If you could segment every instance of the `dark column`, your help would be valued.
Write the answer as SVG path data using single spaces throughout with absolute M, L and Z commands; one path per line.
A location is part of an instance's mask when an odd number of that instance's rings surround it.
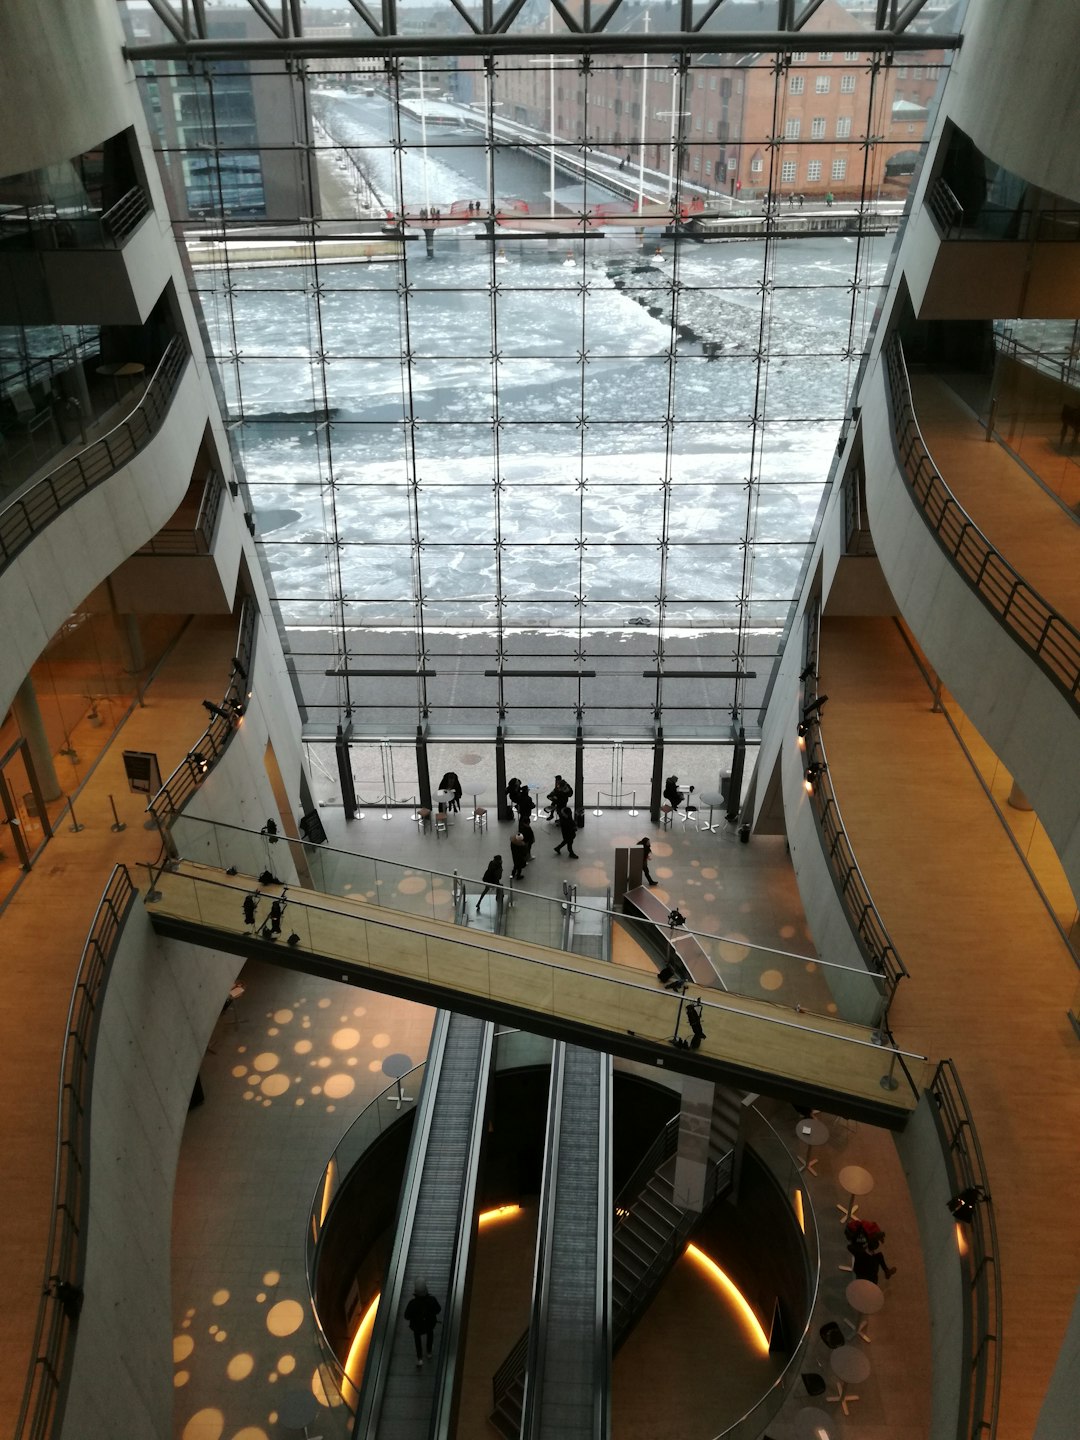
M 513 821 L 515 817 L 506 795 L 506 785 L 507 781 L 505 755 L 505 742 L 503 728 L 501 724 L 497 726 L 495 747 L 497 803 L 497 812 L 499 821 Z
M 347 822 L 355 819 L 357 804 L 349 751 L 349 735 L 339 724 L 335 740 L 335 751 L 339 777 L 339 782 Z M 351 732 L 351 722 L 348 730 Z
M 580 724 L 576 728 L 575 751 L 575 771 L 574 786 L 576 799 L 575 818 L 580 828 L 584 824 L 585 810 L 583 768 L 583 732 Z
M 416 751 L 419 797 L 419 805 L 429 810 L 432 808 L 431 784 L 426 745 L 426 735 L 423 725 L 418 725 L 416 736 Z
M 658 824 L 660 820 L 660 813 L 663 796 L 663 783 L 664 751 L 662 727 L 658 726 L 655 733 L 651 790 L 650 797 L 650 814 L 654 824 Z
M 745 761 L 746 740 L 744 727 L 740 726 L 735 744 L 727 798 L 727 804 L 725 815 L 728 822 L 734 822 L 738 815 L 741 805 L 741 794 Z

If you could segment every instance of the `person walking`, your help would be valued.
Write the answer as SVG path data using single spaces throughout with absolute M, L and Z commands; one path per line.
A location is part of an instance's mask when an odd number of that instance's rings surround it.
M 535 842 L 535 834 L 528 819 L 521 818 L 519 826 L 519 832 L 525 845 L 526 855 L 526 859 L 530 859 L 533 846 Z
M 559 812 L 558 817 L 562 838 L 561 843 L 554 848 L 554 853 L 561 854 L 563 847 L 567 847 L 568 858 L 578 859 L 573 847 L 573 843 L 577 832 L 577 826 L 571 810 L 564 806 Z
M 516 880 L 522 878 L 524 870 L 529 858 L 528 849 L 523 835 L 520 830 L 511 839 L 510 843 L 512 863 L 512 871 L 511 878 Z
M 526 785 L 521 785 L 518 795 L 517 806 L 519 820 L 523 823 L 528 823 L 534 810 L 534 802 Z
M 503 879 L 503 860 L 501 855 L 495 855 L 487 867 L 482 878 L 483 888 L 476 904 L 476 911 L 480 912 L 481 902 L 488 892 L 493 889 L 497 892 L 501 887 Z
M 416 1368 L 423 1368 L 423 1355 L 422 1340 L 426 1340 L 426 1351 L 428 1358 L 432 1355 L 435 1326 L 442 1306 L 428 1291 L 426 1284 L 423 1280 L 417 1280 L 414 1287 L 414 1294 L 406 1306 L 403 1316 L 413 1333 L 416 1355 Z
M 244 923 L 249 927 L 254 927 L 258 900 L 258 894 L 247 894 L 243 901 L 243 907 Z
M 654 885 L 658 882 L 651 876 L 649 869 L 649 861 L 652 849 L 651 842 L 648 837 L 642 837 L 637 843 L 643 852 L 642 866 L 644 879 L 648 885 Z

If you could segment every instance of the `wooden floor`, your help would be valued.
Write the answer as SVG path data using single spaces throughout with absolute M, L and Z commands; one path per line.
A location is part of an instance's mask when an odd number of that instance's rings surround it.
M 919 426 L 935 464 L 952 493 L 992 544 L 1043 598 L 1075 627 L 1080 628 L 1080 523 L 1070 511 L 1037 483 L 1003 446 L 986 442 L 985 430 L 945 381 L 933 376 L 912 376 L 912 395 Z
M 1077 973 L 1071 954 L 1022 867 L 1018 855 L 941 713 L 932 713 L 931 696 L 897 625 L 891 620 L 833 620 L 823 623 L 819 683 L 832 699 L 822 729 L 832 780 L 857 859 L 910 977 L 901 984 L 891 1012 L 899 1044 L 955 1061 L 971 1104 L 990 1177 L 999 1232 L 1005 1312 L 1001 1436 L 1031 1436 L 1080 1283 L 1080 1245 L 1042 1227 L 1077 1195 L 1080 1177 L 1080 1047 L 1066 1013 L 1076 998 Z

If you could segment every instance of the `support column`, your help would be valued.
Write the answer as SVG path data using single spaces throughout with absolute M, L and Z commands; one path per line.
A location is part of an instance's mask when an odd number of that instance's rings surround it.
M 31 676 L 27 675 L 16 693 L 13 703 L 13 711 L 20 731 L 27 744 L 29 754 L 44 801 L 52 801 L 60 798 L 63 792 L 55 770 L 51 748 L 49 744 Z
M 137 675 L 144 670 L 146 665 L 145 654 L 138 616 L 131 613 L 114 612 L 115 625 L 125 659 L 125 667 L 130 674 Z
M 715 1087 L 713 1082 L 685 1077 L 683 1083 L 674 1182 L 674 1202 L 684 1209 L 699 1213 L 703 1209 L 708 1168 Z
M 420 808 L 432 809 L 432 796 L 425 729 L 424 725 L 418 725 L 415 742 L 418 780 L 419 804 Z
M 505 740 L 503 728 L 500 723 L 496 730 L 495 752 L 497 803 L 497 813 L 499 821 L 504 822 L 514 821 L 515 816 L 506 794 L 507 780 L 505 754 Z
M 662 727 L 658 726 L 655 733 L 650 801 L 650 814 L 654 824 L 659 824 L 663 792 L 664 779 L 663 775 L 664 759 L 664 748 Z

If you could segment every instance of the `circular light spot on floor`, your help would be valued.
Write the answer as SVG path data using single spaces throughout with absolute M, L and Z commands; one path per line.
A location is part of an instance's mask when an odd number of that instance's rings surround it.
M 210 1407 L 196 1412 L 187 1422 L 182 1432 L 181 1440 L 220 1440 L 224 1429 L 224 1418 L 222 1410 Z
M 728 963 L 737 964 L 745 960 L 751 951 L 749 946 L 722 940 L 716 947 L 716 953 L 718 958 Z
M 311 1390 L 318 1403 L 327 1408 L 333 1408 L 343 1403 L 333 1378 L 325 1364 L 320 1364 L 313 1373 L 311 1380 Z
M 323 1009 L 329 1008 L 331 1001 L 329 998 L 325 997 L 318 1000 L 318 1008 Z
M 231 1073 L 234 1078 L 244 1078 L 247 1073 L 247 1066 L 242 1064 L 232 1067 Z
M 792 939 L 796 934 L 796 926 L 789 924 L 785 924 L 779 928 L 779 936 L 784 939 Z
M 227 1338 L 227 1333 L 224 1329 L 220 1329 L 214 1337 L 216 1343 L 223 1343 Z
M 818 968 L 816 961 L 810 961 L 806 963 L 804 968 L 806 973 L 811 974 L 815 973 Z
M 296 1107 L 303 1106 L 305 1102 L 304 1097 L 297 1097 L 294 1102 Z
M 272 1017 L 275 1023 L 279 1025 L 284 1025 L 289 1023 L 293 1019 L 294 1011 L 288 1008 L 281 1008 L 274 1012 Z
M 289 1076 L 279 1073 L 267 1077 L 262 1086 L 264 1095 L 276 1097 L 285 1093 L 290 1085 Z
M 332 1114 L 336 1111 L 336 1106 L 332 1104 L 326 1105 L 326 1113 Z
M 716 898 L 715 893 L 711 892 L 706 892 L 703 897 L 704 901 L 708 903 L 712 903 Z
M 826 1006 L 827 1013 L 836 1014 L 838 1011 L 838 1007 L 835 1002 L 829 1002 Z
M 300 1040 L 294 1044 L 294 1051 L 296 1054 L 303 1055 L 310 1053 L 313 1043 L 309 1040 Z
M 764 989 L 768 991 L 774 991 L 780 989 L 784 982 L 784 978 L 781 972 L 775 969 L 770 969 L 763 971 L 759 978 L 759 985 Z
M 173 1355 L 174 1363 L 179 1363 L 188 1358 L 194 1350 L 194 1339 L 189 1335 L 178 1335 L 173 1338 Z
M 362 1006 L 358 1006 L 354 1008 L 353 1013 L 354 1018 L 361 1018 L 367 1014 L 366 1007 Z
M 714 867 L 706 867 L 701 870 L 702 879 L 713 880 L 717 878 L 718 872 Z
M 390 1042 L 390 1036 L 384 1032 L 380 1032 L 372 1037 L 371 1044 L 373 1048 L 379 1049 L 386 1048 Z
M 352 1093 L 355 1088 L 355 1082 L 349 1074 L 337 1073 L 328 1077 L 324 1086 L 324 1094 L 333 1099 L 342 1099 Z
M 279 1029 L 272 1026 L 268 1028 L 267 1033 L 268 1037 L 272 1038 L 277 1036 L 279 1033 Z
M 331 1040 L 332 1047 L 338 1050 L 347 1050 L 355 1048 L 360 1039 L 360 1032 L 354 1028 L 346 1027 L 335 1032 Z
M 350 1067 L 354 1067 L 358 1064 L 358 1060 L 356 1056 L 349 1056 L 346 1060 L 346 1064 Z
M 286 1375 L 290 1374 L 295 1370 L 296 1364 L 296 1358 L 291 1354 L 286 1353 L 280 1357 L 277 1363 L 277 1368 L 281 1375 Z
M 264 1284 L 268 1286 L 273 1286 L 278 1284 L 281 1278 L 280 1273 L 275 1270 L 270 1270 L 265 1273 L 262 1278 Z
M 399 882 L 397 888 L 399 893 L 409 895 L 422 893 L 427 887 L 427 882 L 424 877 L 417 875 L 406 875 Z
M 174 1379 L 173 1383 L 175 1388 L 181 1388 L 189 1382 L 190 1378 L 190 1372 L 185 1370 L 179 1370 L 174 1373 Z
M 310 1018 L 304 1017 L 301 1022 L 302 1028 L 307 1029 L 311 1028 L 311 1023 Z
M 322 1069 L 326 1069 L 330 1067 L 332 1063 L 331 1057 L 327 1056 L 321 1056 L 315 1063 L 317 1068 Z
M 249 1084 L 255 1087 L 261 1086 L 263 1078 L 261 1075 L 253 1071 L 248 1074 L 247 1080 Z
M 184 1314 L 188 1317 L 193 1317 L 196 1312 L 194 1307 L 189 1307 Z
M 245 1054 L 247 1050 L 246 1045 L 238 1045 L 236 1053 L 241 1054 Z
M 252 1063 L 255 1070 L 265 1073 L 276 1068 L 279 1062 L 279 1058 L 275 1052 L 261 1052 Z
M 367 1067 L 370 1072 L 377 1073 L 381 1071 L 381 1062 L 377 1059 L 369 1062 Z
M 250 1090 L 246 1090 L 243 1094 L 242 1098 L 247 1101 L 254 1098 L 254 1092 Z
M 216 1324 L 209 1326 L 208 1333 L 212 1335 L 216 1334 L 219 1328 L 220 1327 Z
M 311 1087 L 311 1095 L 318 1096 L 322 1094 L 322 1088 L 319 1084 L 315 1086 Z
M 212 1303 L 216 1306 L 221 1306 L 227 1304 L 230 1298 L 230 1290 L 222 1288 L 215 1291 L 212 1297 Z
M 234 1434 L 231 1440 L 270 1440 L 266 1432 L 261 1426 L 246 1426 Z
M 185 1329 L 189 1328 L 191 1324 L 190 1318 L 185 1318 L 181 1323 L 181 1327 Z
M 261 1304 L 265 1302 L 267 1297 L 265 1291 L 261 1291 L 256 1294 L 256 1301 Z
M 267 1313 L 266 1322 L 267 1328 L 271 1334 L 281 1337 L 293 1334 L 303 1323 L 304 1314 L 302 1306 L 296 1300 L 284 1300 L 276 1303 Z
M 248 1353 L 239 1353 L 230 1359 L 226 1368 L 226 1374 L 230 1380 L 239 1381 L 245 1379 L 251 1374 L 254 1367 L 254 1357 Z
M 652 843 L 652 854 L 655 856 L 667 857 L 673 855 L 673 848 L 670 843 L 662 840 L 657 840 Z
M 691 865 L 694 869 L 700 866 L 700 860 L 695 859 L 691 861 Z
M 607 874 L 603 867 L 597 864 L 588 864 L 578 869 L 576 878 L 579 884 L 599 887 L 607 883 Z
M 660 867 L 657 867 L 657 875 L 664 879 L 668 879 L 672 878 L 674 871 L 669 867 L 664 866 Z

